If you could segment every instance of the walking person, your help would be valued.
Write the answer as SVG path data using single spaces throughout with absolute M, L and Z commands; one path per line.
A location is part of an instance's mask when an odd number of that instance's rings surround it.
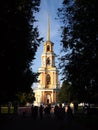
M 43 115 L 43 107 L 44 106 L 40 105 L 39 110 L 39 116 L 42 121 Z
M 67 110 L 67 123 L 68 127 L 71 127 L 73 119 L 73 115 L 71 107 L 68 105 Z

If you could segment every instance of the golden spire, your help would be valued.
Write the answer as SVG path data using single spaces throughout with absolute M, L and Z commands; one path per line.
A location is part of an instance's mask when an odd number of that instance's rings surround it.
M 49 13 L 48 16 L 48 24 L 47 37 L 47 41 L 50 41 L 50 22 Z

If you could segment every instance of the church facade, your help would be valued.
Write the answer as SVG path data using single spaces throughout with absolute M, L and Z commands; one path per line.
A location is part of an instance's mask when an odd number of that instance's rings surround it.
M 39 82 L 36 88 L 33 89 L 35 94 L 35 98 L 34 105 L 47 104 L 56 104 L 58 101 L 58 94 L 60 87 L 60 85 L 58 79 L 58 71 L 55 65 L 55 56 L 56 56 L 53 50 L 53 48 L 54 42 L 53 44 L 50 40 L 50 24 L 48 19 L 48 28 L 47 39 L 45 43 L 44 44 L 43 48 L 43 52 L 41 56 L 41 60 L 42 64 L 40 68 L 38 69 L 39 77 L 39 79 L 38 77 Z

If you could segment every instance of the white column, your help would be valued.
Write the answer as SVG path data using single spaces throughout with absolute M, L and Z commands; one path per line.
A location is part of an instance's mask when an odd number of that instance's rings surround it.
M 52 91 L 52 104 L 53 102 L 53 89 Z

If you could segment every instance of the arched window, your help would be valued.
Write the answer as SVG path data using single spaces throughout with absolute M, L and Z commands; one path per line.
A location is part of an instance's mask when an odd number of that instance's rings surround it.
M 47 49 L 47 51 L 50 51 L 50 46 L 48 44 Z
M 49 56 L 46 60 L 46 64 L 49 65 L 50 65 L 50 61 Z
M 50 76 L 51 75 L 47 74 L 46 79 L 47 84 L 50 84 L 51 80 Z

